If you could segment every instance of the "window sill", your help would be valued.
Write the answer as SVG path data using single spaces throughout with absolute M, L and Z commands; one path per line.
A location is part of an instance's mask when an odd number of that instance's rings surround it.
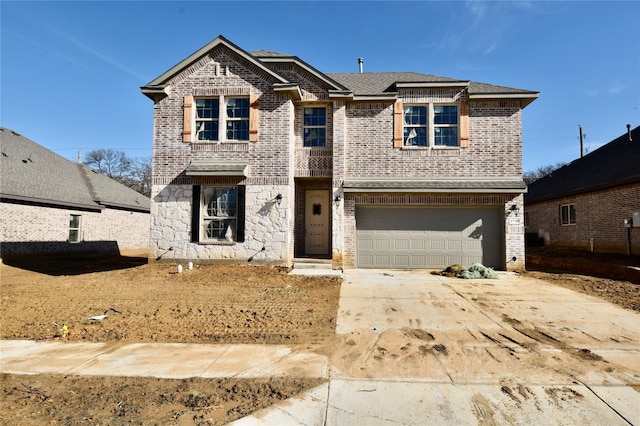
M 197 140 L 190 143 L 197 144 L 248 144 L 250 140 L 224 140 L 220 141 L 212 140 Z
M 237 242 L 233 241 L 225 241 L 227 240 L 221 241 L 216 241 L 200 241 L 196 244 L 203 245 L 208 245 L 227 246 L 231 246 L 237 244 Z

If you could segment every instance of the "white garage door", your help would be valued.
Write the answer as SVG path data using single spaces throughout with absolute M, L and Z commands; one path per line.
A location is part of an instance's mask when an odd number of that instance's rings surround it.
M 356 234 L 357 268 L 443 268 L 455 264 L 467 266 L 476 263 L 498 268 L 502 267 L 502 231 L 500 210 L 495 208 L 423 208 L 401 207 L 356 207 Z

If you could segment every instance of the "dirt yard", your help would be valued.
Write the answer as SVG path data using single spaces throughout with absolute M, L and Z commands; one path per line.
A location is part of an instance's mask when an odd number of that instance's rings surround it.
M 175 264 L 146 264 L 145 258 L 123 257 L 98 262 L 85 259 L 70 263 L 54 259 L 27 262 L 18 266 L 0 265 L 1 338 L 104 342 L 110 341 L 285 344 L 310 350 L 328 344 L 334 336 L 340 286 L 340 279 L 291 276 L 282 268 L 244 266 L 238 267 L 197 266 L 178 275 Z M 318 385 L 321 381 L 312 379 L 226 380 L 165 380 L 138 378 L 98 378 L 42 375 L 36 376 L 1 375 L 2 399 L 0 407 L 0 424 L 11 425 L 66 424 L 118 425 L 123 424 L 224 424 Z M 99 315 L 108 315 L 102 320 L 87 319 Z
M 24 339 L 111 342 L 115 341 L 148 342 L 242 343 L 284 344 L 328 355 L 339 340 L 334 335 L 340 287 L 340 279 L 289 276 L 286 269 L 261 266 L 198 266 L 178 274 L 174 264 L 148 263 L 145 257 L 119 257 L 99 261 L 84 259 L 63 262 L 54 258 L 37 261 L 32 259 L 0 265 L 1 326 L 0 337 L 4 339 Z M 0 423 L 8 425 L 80 424 L 103 425 L 142 424 L 225 424 L 301 392 L 321 383 L 314 379 L 214 380 L 195 379 L 173 380 L 110 377 L 106 378 L 42 375 L 35 376 L 1 375 Z M 527 274 L 607 300 L 640 312 L 640 286 L 626 281 L 535 271 Z M 99 321 L 88 318 L 108 315 Z

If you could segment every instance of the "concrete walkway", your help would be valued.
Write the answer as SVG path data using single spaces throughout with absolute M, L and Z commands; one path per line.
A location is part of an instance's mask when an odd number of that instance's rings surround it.
M 218 378 L 303 377 L 328 378 L 328 359 L 318 354 L 293 352 L 289 347 L 280 345 L 232 345 L 165 343 L 135 343 L 131 344 L 46 342 L 18 340 L 2 340 L 0 344 L 1 373 L 20 374 L 58 374 L 104 376 L 153 377 L 167 379 L 180 379 L 193 377 Z
M 174 344 L 100 344 L 18 341 L 0 341 L 0 366 L 3 373 L 29 374 L 50 373 L 101 375 L 150 376 L 166 378 L 205 377 L 254 377 L 277 376 L 329 378 L 327 382 L 297 397 L 234 422 L 235 425 L 429 425 L 452 424 L 515 425 L 570 425 L 599 424 L 640 426 L 640 315 L 603 301 L 550 284 L 505 273 L 497 280 L 468 281 L 431 275 L 424 271 L 349 270 L 344 273 L 336 331 L 342 340 L 330 359 L 313 353 L 296 352 L 285 346 Z

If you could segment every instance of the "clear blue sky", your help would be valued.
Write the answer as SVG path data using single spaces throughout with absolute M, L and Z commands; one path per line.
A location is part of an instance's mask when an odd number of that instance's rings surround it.
M 411 71 L 539 91 L 541 96 L 523 111 L 523 158 L 525 171 L 556 162 L 567 162 L 579 157 L 579 124 L 585 129 L 585 147 L 591 151 L 626 132 L 626 124 L 640 126 L 640 1 L 577 2 L 535 1 L 518 2 L 460 1 L 380 1 L 180 2 L 78 1 L 18 2 L 0 1 L 1 25 L 0 123 L 71 160 L 81 148 L 83 153 L 93 149 L 114 148 L 136 158 L 151 156 L 153 105 L 138 89 L 221 34 L 245 50 L 265 49 L 296 55 L 322 72 L 358 72 L 357 57 L 364 57 L 364 71 Z

